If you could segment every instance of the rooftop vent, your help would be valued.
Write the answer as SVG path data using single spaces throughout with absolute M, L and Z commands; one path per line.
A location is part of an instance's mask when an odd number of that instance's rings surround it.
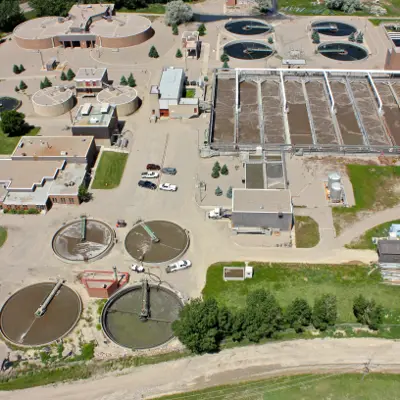
M 61 156 L 67 156 L 68 154 L 68 152 L 66 151 L 62 151 L 60 152 Z

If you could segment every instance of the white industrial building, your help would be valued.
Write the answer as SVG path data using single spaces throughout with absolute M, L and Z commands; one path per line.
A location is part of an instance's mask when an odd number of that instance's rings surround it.
M 199 115 L 199 102 L 198 98 L 186 98 L 182 97 L 184 88 L 185 79 L 186 79 L 184 71 L 182 68 L 169 67 L 163 70 L 159 85 L 152 85 L 150 91 L 151 116 L 154 118 L 166 117 L 175 118 L 190 118 Z

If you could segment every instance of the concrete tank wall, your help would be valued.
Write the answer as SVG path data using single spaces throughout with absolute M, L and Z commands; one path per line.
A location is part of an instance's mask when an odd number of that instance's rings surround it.
M 17 36 L 16 36 L 14 33 L 14 39 L 19 47 L 26 49 L 37 50 L 48 49 L 59 46 L 62 44 L 55 38 L 31 39 L 22 38 Z M 53 40 L 54 42 L 54 47 L 53 44 Z
M 154 35 L 154 31 L 152 27 L 149 27 L 147 30 L 138 34 L 124 37 L 108 37 L 98 36 L 96 40 L 96 45 L 106 48 L 121 48 L 128 47 L 136 45 L 143 43 L 148 40 Z
M 62 115 L 66 113 L 71 110 L 74 106 L 75 102 L 74 96 L 68 97 L 68 99 L 61 103 L 52 105 L 44 105 L 36 103 L 32 100 L 33 110 L 34 108 L 35 113 L 41 116 L 50 117 L 54 117 Z

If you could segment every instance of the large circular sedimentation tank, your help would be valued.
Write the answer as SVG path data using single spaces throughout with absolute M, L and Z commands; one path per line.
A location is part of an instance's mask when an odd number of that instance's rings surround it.
M 93 261 L 104 256 L 110 251 L 114 244 L 115 238 L 115 231 L 108 225 L 101 221 L 93 219 L 86 219 L 85 228 L 82 220 L 77 220 L 66 224 L 57 231 L 53 237 L 52 246 L 53 250 L 58 257 L 64 261 L 73 262 Z
M 0 97 L 0 113 L 6 111 L 11 111 L 15 110 L 19 108 L 21 104 L 21 101 L 17 100 L 16 98 L 4 96 L 5 97 Z
M 155 220 L 137 223 L 130 231 L 127 235 L 125 241 L 125 247 L 127 251 L 135 260 L 153 264 L 167 263 L 183 255 L 189 245 L 189 237 L 185 229 L 174 223 L 167 221 Z
M 144 283 L 122 289 L 109 299 L 104 308 L 102 314 L 102 326 L 106 336 L 116 344 L 132 349 L 143 349 L 155 347 L 164 344 L 173 337 L 172 324 L 179 316 L 179 312 L 182 307 L 182 302 L 176 293 L 169 289 L 163 286 L 142 282 Z M 146 297 L 148 316 L 147 318 L 141 318 L 143 307 L 143 296 Z
M 228 43 L 224 46 L 224 52 L 230 57 L 239 59 L 244 60 L 254 60 L 266 58 L 273 54 L 273 50 L 270 46 L 265 43 L 260 41 L 248 40 L 235 40 Z
M 368 50 L 363 46 L 354 43 L 342 42 L 332 42 L 330 43 L 323 43 L 318 46 L 318 52 L 324 56 L 328 58 L 333 59 L 339 61 L 358 61 L 367 58 L 368 54 Z
M 116 87 L 110 86 L 98 93 L 97 98 L 98 103 L 108 103 L 116 106 L 118 115 L 121 116 L 125 116 L 129 115 L 133 113 L 139 108 L 140 104 L 140 100 L 135 89 L 128 86 L 118 86 Z
M 321 34 L 340 37 L 341 36 L 348 36 L 353 33 L 357 32 L 357 28 L 350 24 L 336 21 L 317 21 L 312 23 L 312 29 L 317 31 Z
M 247 35 L 253 35 L 264 34 L 272 31 L 272 26 L 262 21 L 256 20 L 251 20 L 245 19 L 247 20 L 238 20 L 227 22 L 225 25 L 225 29 L 232 33 L 237 34 L 249 36 Z
M 34 314 L 42 303 L 49 295 L 55 287 L 55 283 L 46 282 L 32 285 L 25 287 L 14 294 L 6 301 L 2 308 L 0 318 L 0 329 L 5 338 L 11 342 L 18 345 L 33 346 L 38 346 L 47 344 L 55 341 L 67 335 L 74 327 L 78 321 L 81 313 L 82 306 L 80 297 L 75 291 L 63 284 L 56 293 L 48 305 L 44 314 L 39 317 Z
M 36 114 L 43 116 L 52 117 L 59 116 L 69 111 L 74 107 L 75 103 L 75 98 L 73 92 L 69 88 L 62 86 L 58 86 L 56 87 L 50 87 L 37 91 L 32 97 L 32 102 L 33 108 Z

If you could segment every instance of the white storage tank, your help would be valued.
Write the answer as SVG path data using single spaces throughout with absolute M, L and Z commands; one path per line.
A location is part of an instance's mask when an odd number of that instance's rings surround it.
M 332 184 L 335 183 L 341 183 L 341 176 L 337 172 L 333 172 L 328 175 L 328 186 L 329 190 L 332 190 Z
M 33 108 L 36 114 L 47 117 L 54 117 L 59 116 L 68 112 L 74 107 L 75 103 L 75 98 L 73 92 L 68 87 L 62 86 L 57 86 L 55 87 L 49 87 L 35 92 L 31 99 L 32 101 Z
M 330 198 L 331 202 L 340 202 L 342 198 L 342 190 L 341 186 L 339 182 L 333 182 L 331 186 L 330 193 Z
M 97 98 L 98 103 L 108 103 L 116 106 L 118 116 L 125 116 L 129 115 L 133 113 L 139 108 L 140 104 L 140 100 L 137 93 L 135 89 L 128 86 L 120 86 L 114 87 L 110 86 L 98 93 Z

